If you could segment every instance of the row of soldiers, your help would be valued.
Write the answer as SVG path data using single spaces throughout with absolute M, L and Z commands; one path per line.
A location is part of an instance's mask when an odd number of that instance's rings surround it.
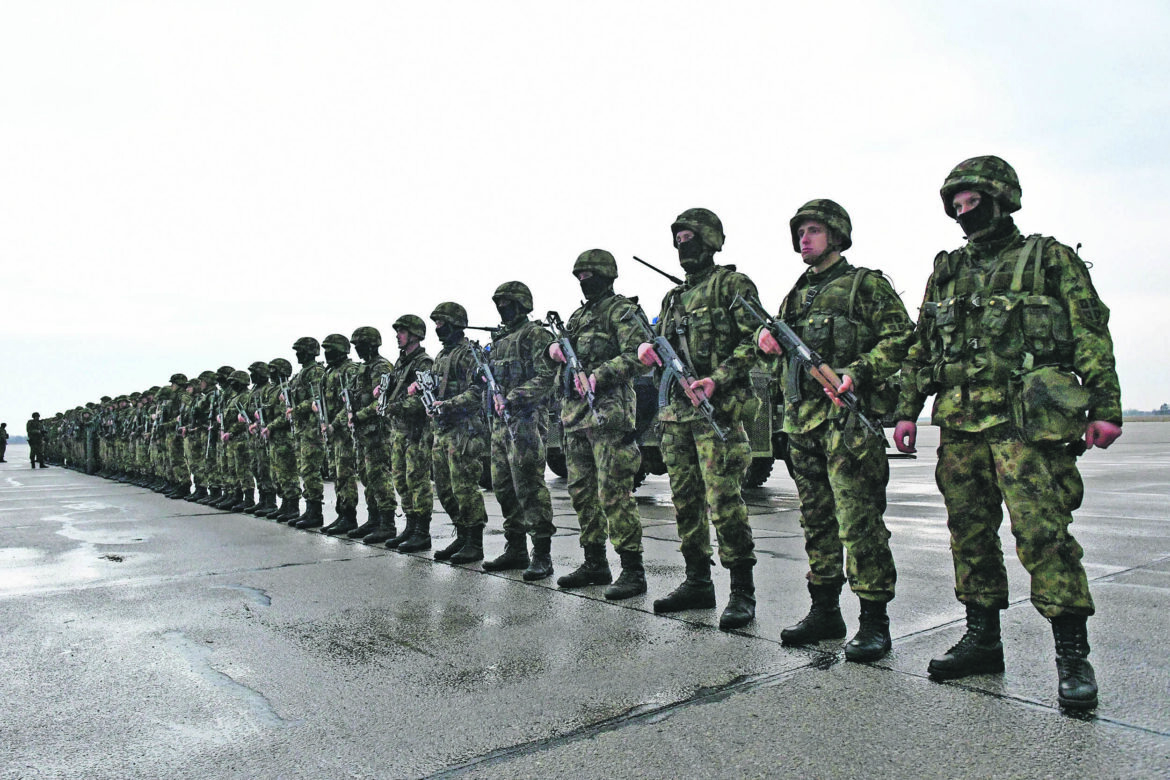
M 465 564 L 483 560 L 484 502 L 478 486 L 483 457 L 491 455 L 492 486 L 504 516 L 505 549 L 485 570 L 521 569 L 527 581 L 551 577 L 552 509 L 544 474 L 548 402 L 559 387 L 568 491 L 579 519 L 583 564 L 557 581 L 564 589 L 606 584 L 605 597 L 616 601 L 646 592 L 641 524 L 632 494 L 640 456 L 635 434 L 634 378 L 649 368 L 661 369 L 660 447 L 669 475 L 686 576 L 679 586 L 652 605 L 660 613 L 716 607 L 710 527 L 714 525 L 720 563 L 730 571 L 731 591 L 718 625 L 728 631 L 755 619 L 754 541 L 740 487 L 751 456 L 743 421 L 754 400 L 748 372 L 763 360 L 777 370 L 809 564 L 810 613 L 780 635 L 786 645 L 803 645 L 847 636 L 838 601 L 846 581 L 861 603 L 858 631 L 844 646 L 847 661 L 874 661 L 892 647 L 886 606 L 894 599 L 896 571 L 884 518 L 888 477 L 884 432 L 872 421 L 893 415 L 898 450 L 913 452 L 918 414 L 934 395 L 933 422 L 942 428 L 937 477 L 948 511 L 957 596 L 967 609 L 967 633 L 927 669 L 933 680 L 1004 671 L 998 613 L 1009 604 L 998 530 L 1006 501 L 1021 560 L 1032 576 L 1032 604 L 1053 623 L 1061 704 L 1078 710 L 1095 706 L 1098 689 L 1088 655 L 1086 618 L 1094 612 L 1079 546 L 1067 530 L 1083 493 L 1075 459 L 1088 446 L 1108 447 L 1121 433 L 1120 394 L 1104 307 L 1077 253 L 1049 237 L 1021 235 L 1010 215 L 1021 207 L 1016 172 L 999 157 L 977 157 L 955 166 L 940 190 L 945 211 L 964 229 L 965 247 L 938 255 L 916 326 L 883 273 L 850 264 L 842 253 L 853 245 L 850 215 L 831 199 L 810 200 L 790 219 L 788 236 L 807 267 L 771 319 L 749 277 L 713 260 L 726 240 L 721 220 L 708 209 L 688 209 L 670 225 L 681 268 L 653 326 L 635 300 L 614 292 L 617 268 L 613 254 L 597 248 L 580 254 L 572 268 L 585 300 L 565 323 L 552 311 L 543 323 L 532 319 L 532 292 L 518 280 L 501 284 L 492 296 L 501 320 L 488 349 L 469 339 L 466 309 L 454 302 L 439 303 L 429 315 L 443 348 L 433 360 L 421 347 L 426 324 L 413 314 L 394 321 L 400 356 L 394 365 L 380 354 L 381 336 L 374 327 L 294 342 L 299 372 L 283 359 L 172 379 L 169 388 L 108 402 L 81 415 L 100 439 L 106 475 L 151 474 L 171 495 L 310 528 L 323 527 L 321 475 L 328 452 L 337 489 L 337 518 L 322 530 L 410 552 L 431 549 L 432 485 L 457 534 L 434 558 Z M 370 518 L 360 526 L 355 517 L 358 479 L 364 484 Z M 621 560 L 615 581 L 605 551 L 609 540 Z M 406 521 L 400 534 L 394 520 L 399 500 Z

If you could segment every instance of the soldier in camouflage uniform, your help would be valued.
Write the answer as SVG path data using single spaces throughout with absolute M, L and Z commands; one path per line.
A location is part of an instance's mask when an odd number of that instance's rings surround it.
M 437 398 L 439 409 L 434 421 L 435 430 L 432 454 L 433 478 L 441 505 L 456 527 L 456 540 L 433 555 L 436 560 L 450 560 L 455 563 L 469 563 L 483 559 L 482 537 L 487 516 L 479 485 L 483 458 L 487 453 L 487 425 L 483 405 L 483 382 L 478 373 L 469 342 L 463 333 L 468 323 L 464 306 L 452 302 L 439 303 L 430 316 L 443 347 L 434 361 L 433 370 L 438 380 Z
M 272 381 L 270 391 L 266 396 L 264 409 L 266 426 L 260 434 L 269 440 L 269 452 L 273 475 L 274 489 L 281 499 L 280 506 L 257 514 L 281 522 L 295 520 L 299 515 L 300 486 L 297 457 L 297 436 L 291 421 L 284 412 L 289 405 L 284 397 L 286 389 L 291 393 L 287 381 L 292 375 L 292 364 L 284 358 L 274 358 L 268 365 Z
M 715 525 L 721 564 L 731 572 L 731 595 L 719 622 L 722 630 L 738 629 L 755 619 L 754 546 L 745 503 L 741 495 L 741 482 L 750 460 L 750 446 L 742 420 L 744 407 L 751 397 L 749 371 L 757 356 L 753 340 L 755 321 L 735 298 L 758 299 L 755 283 L 732 267 L 715 265 L 712 258 L 724 245 L 723 227 L 717 216 L 707 209 L 695 208 L 683 212 L 671 226 L 672 238 L 686 276 L 684 283 L 671 290 L 663 300 L 657 328 L 698 377 L 690 387 L 697 399 L 708 398 L 726 438 L 721 438 L 686 394 L 674 391 L 670 403 L 658 411 L 663 430 L 660 444 L 668 471 L 686 569 L 686 580 L 670 594 L 654 603 L 656 613 L 715 607 L 709 525 Z M 640 345 L 638 355 L 645 365 L 663 365 L 651 342 Z
M 7 462 L 4 457 L 6 450 L 9 434 L 7 430 L 7 422 L 0 422 L 0 462 Z
M 159 428 L 167 451 L 169 468 L 167 486 L 164 495 L 173 499 L 184 498 L 191 493 L 191 473 L 188 467 L 184 451 L 180 420 L 183 411 L 189 402 L 188 386 L 189 380 L 185 374 L 175 373 L 170 378 L 172 394 L 167 405 L 165 417 L 160 422 Z
M 431 371 L 434 361 L 420 345 L 426 334 L 425 322 L 419 316 L 408 314 L 399 317 L 393 325 L 400 350 L 384 411 L 391 422 L 391 460 L 394 483 L 400 499 L 406 521 L 403 533 L 386 542 L 386 546 L 404 553 L 431 549 L 430 524 L 434 498 L 431 479 L 433 432 L 421 400 L 407 391 L 415 385 L 419 371 Z
M 1086 447 L 1108 447 L 1121 433 L 1120 390 L 1108 325 L 1109 311 L 1096 293 L 1084 262 L 1068 247 L 1043 235 L 1022 236 L 1010 216 L 1021 207 L 1021 189 L 1015 171 L 999 157 L 987 156 L 965 160 L 951 171 L 940 190 L 945 211 L 961 226 L 968 241 L 962 249 L 937 254 L 920 313 L 917 335 L 906 360 L 894 440 L 902 452 L 914 451 L 917 418 L 928 395 L 936 395 L 931 420 L 941 428 L 936 480 L 946 503 L 958 600 L 967 608 L 967 631 L 958 643 L 928 665 L 932 679 L 949 679 L 1004 670 L 998 613 L 1008 605 L 1008 585 L 998 533 L 1006 502 L 1020 560 L 1031 575 L 1031 600 L 1036 609 L 1051 622 L 1056 646 L 1059 704 L 1078 711 L 1097 706 L 1097 684 L 1088 657 L 1087 618 L 1095 611 L 1081 559 L 1084 551 L 1069 532 L 1073 511 L 1080 506 L 1084 490 L 1075 459 Z
M 557 367 L 546 351 L 554 339 L 550 333 L 527 316 L 533 309 L 532 293 L 526 284 L 511 280 L 500 285 L 493 294 L 493 301 L 501 318 L 502 326 L 494 331 L 488 358 L 491 371 L 501 391 L 496 397 L 487 397 L 491 430 L 491 467 L 493 492 L 502 510 L 505 549 L 500 556 L 483 564 L 486 571 L 524 569 L 523 578 L 529 582 L 552 576 L 551 541 L 556 529 L 552 519 L 551 499 L 545 479 L 547 420 L 547 404 Z M 530 559 L 527 549 L 526 534 L 532 537 L 533 551 Z
M 348 537 L 361 539 L 365 544 L 379 544 L 387 542 L 397 535 L 395 516 L 397 504 L 395 496 L 392 466 L 390 421 L 380 411 L 379 391 L 384 377 L 390 382 L 393 377 L 394 365 L 380 353 L 382 338 L 379 330 L 371 326 L 362 326 L 355 330 L 351 339 L 362 362 L 356 382 L 354 425 L 362 458 L 360 469 L 368 512 L 368 522 L 347 532 Z
M 861 600 L 860 631 L 844 648 L 847 661 L 874 661 L 888 653 L 891 643 L 886 604 L 894 598 L 896 571 L 883 518 L 889 472 L 882 438 L 868 431 L 854 415 L 839 407 L 793 356 L 781 362 L 785 405 L 784 430 L 789 436 L 790 458 L 801 503 L 801 521 L 810 568 L 807 578 L 813 607 L 801 622 L 780 632 L 783 644 L 798 646 L 845 636 L 846 629 L 838 606 L 846 571 L 851 589 Z M 809 267 L 783 301 L 778 316 L 842 377 L 841 391 L 855 390 L 868 417 L 876 420 L 893 409 L 883 407 L 885 381 L 900 369 L 914 327 L 899 297 L 881 273 L 851 265 L 841 253 L 851 246 L 851 223 L 847 212 L 832 200 L 816 199 L 802 206 L 789 222 L 793 248 Z M 757 340 L 763 352 L 779 356 L 783 351 L 770 331 L 761 328 Z
M 324 525 L 322 510 L 324 492 L 323 474 L 326 443 L 313 406 L 324 378 L 324 366 L 315 359 L 321 352 L 320 344 L 315 338 L 306 336 L 297 340 L 292 347 L 302 369 L 291 379 L 288 385 L 292 398 L 286 399 L 286 416 L 298 431 L 297 459 L 306 506 L 304 514 L 288 521 L 290 526 L 301 528 L 318 528 Z
M 337 516 L 334 522 L 323 528 L 321 532 L 331 535 L 347 533 L 357 527 L 356 512 L 358 498 L 357 483 L 357 468 L 360 459 L 349 414 L 353 406 L 353 393 L 360 368 L 349 357 L 351 346 L 349 339 L 341 334 L 331 334 L 323 340 L 326 363 L 321 396 L 312 408 L 326 421 L 328 442 L 332 452 L 331 463 L 333 467 Z M 325 405 L 324 409 L 318 408 L 322 399 Z
M 241 400 L 240 416 L 244 417 L 246 428 L 251 470 L 257 486 L 258 498 L 253 506 L 245 508 L 244 512 L 255 516 L 275 509 L 276 505 L 268 440 L 260 432 L 260 417 L 267 423 L 269 406 L 274 395 L 267 362 L 256 361 L 249 365 L 248 371 L 252 386 L 245 400 Z
M 232 388 L 231 377 L 236 370 L 227 364 L 216 369 L 217 381 L 217 391 L 213 396 L 212 420 L 214 425 L 215 439 L 214 459 L 212 467 L 214 476 L 213 480 L 221 494 L 218 500 L 211 501 L 207 504 L 215 508 L 228 509 L 235 504 L 238 498 L 235 494 L 234 483 L 234 464 L 230 462 L 233 455 L 231 448 L 227 447 L 223 438 L 228 420 L 232 417 L 230 410 L 232 400 L 236 393 Z
M 611 539 L 623 567 L 616 583 L 605 589 L 605 598 L 617 601 L 647 592 L 642 555 L 642 527 L 632 490 L 641 458 L 635 438 L 635 398 L 632 378 L 644 370 L 635 355 L 642 336 L 633 318 L 637 316 L 636 303 L 612 290 L 618 271 L 613 254 L 601 249 L 591 249 L 578 256 L 573 268 L 586 302 L 572 314 L 564 329 L 586 375 L 587 387 L 567 368 L 563 369 L 561 419 L 568 479 L 567 488 L 580 525 L 580 543 L 584 552 L 584 563 L 574 571 L 557 579 L 561 589 L 610 584 L 612 576 L 606 555 L 606 538 Z M 549 356 L 561 363 L 569 362 L 559 341 L 549 347 Z M 592 410 L 587 400 L 587 391 L 595 394 Z
M 248 417 L 246 410 L 250 400 L 250 375 L 242 370 L 235 370 L 230 377 L 230 387 L 233 394 L 226 400 L 223 410 L 224 433 L 221 438 L 226 446 L 228 455 L 228 481 L 232 486 L 236 501 L 225 507 L 230 512 L 242 512 L 255 505 L 253 468 L 248 431 Z
M 194 387 L 186 416 L 181 427 L 181 432 L 184 438 L 184 449 L 195 482 L 195 491 L 186 500 L 197 503 L 209 497 L 208 485 L 209 477 L 208 459 L 210 455 L 212 434 L 208 428 L 210 416 L 208 395 L 216 380 L 214 372 L 205 371 L 192 383 Z
M 26 425 L 26 435 L 30 450 L 30 467 L 34 469 L 39 465 L 42 469 L 47 468 L 44 462 L 45 426 L 41 420 L 39 412 L 34 412 Z

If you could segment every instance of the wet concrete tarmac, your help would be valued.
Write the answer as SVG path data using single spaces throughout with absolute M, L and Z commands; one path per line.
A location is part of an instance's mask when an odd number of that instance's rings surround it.
M 1099 612 L 1088 624 L 1102 700 L 1093 716 L 1073 718 L 1058 711 L 1051 634 L 1028 600 L 1028 577 L 1014 556 L 1010 530 L 1001 531 L 1014 600 L 1003 618 L 1007 672 L 938 685 L 925 678 L 926 663 L 962 634 L 962 609 L 954 599 L 943 507 L 933 483 L 935 429 L 924 428 L 921 458 L 893 463 L 887 518 L 899 572 L 898 597 L 890 606 L 895 650 L 873 666 L 844 663 L 839 641 L 797 650 L 780 646 L 779 632 L 807 611 L 804 556 L 794 485 L 781 470 L 748 497 L 757 541 L 758 620 L 742 633 L 719 632 L 717 609 L 656 617 L 650 605 L 683 578 L 666 478 L 652 476 L 637 494 L 644 522 L 649 594 L 620 603 L 605 602 L 601 587 L 563 593 L 552 580 L 526 584 L 517 572 L 497 574 L 296 530 L 272 522 L 169 500 L 148 491 L 57 468 L 30 470 L 23 446 L 11 446 L 0 470 L 0 626 L 4 708 L 0 713 L 0 778 L 663 777 L 1170 777 L 1170 520 L 1170 424 L 1129 424 L 1113 449 L 1081 459 L 1088 493 L 1073 529 L 1082 545 Z M 580 562 L 575 519 L 561 480 L 551 481 L 558 532 L 552 551 L 559 576 Z M 489 494 L 488 557 L 503 551 L 499 511 Z M 856 626 L 857 603 L 849 596 L 842 603 L 851 632 Z M 727 573 L 714 572 L 720 608 L 727 599 Z M 452 533 L 444 515 L 436 512 L 438 542 Z

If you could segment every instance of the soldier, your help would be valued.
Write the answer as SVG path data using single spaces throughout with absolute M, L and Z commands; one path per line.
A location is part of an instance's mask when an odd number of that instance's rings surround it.
M 356 449 L 357 445 L 351 427 L 350 411 L 353 407 L 351 396 L 360 368 L 348 358 L 352 343 L 344 335 L 335 333 L 326 337 L 323 342 L 326 364 L 321 390 L 312 407 L 326 428 L 326 436 L 332 451 L 331 463 L 334 468 L 334 478 L 337 518 L 321 532 L 331 535 L 345 533 L 356 528 L 357 484 L 357 464 L 360 459 Z
M 0 422 L 0 462 L 7 462 L 4 456 L 6 452 L 7 443 L 9 436 L 7 429 L 7 422 Z
M 405 527 L 401 534 L 387 541 L 386 546 L 404 552 L 416 552 L 431 549 L 430 523 L 433 506 L 433 492 L 431 479 L 433 435 L 432 428 L 421 400 L 407 391 L 416 383 L 419 372 L 431 371 L 434 361 L 420 345 L 426 334 L 425 322 L 419 316 L 408 314 L 399 317 L 393 324 L 399 349 L 399 353 L 384 410 L 391 423 L 391 464 L 394 481 L 405 517 Z
M 175 373 L 170 378 L 172 393 L 166 416 L 159 424 L 167 451 L 170 470 L 168 479 L 169 489 L 164 492 L 165 497 L 175 499 L 184 498 L 191 494 L 191 473 L 184 450 L 184 439 L 182 431 L 184 413 L 190 403 L 189 380 L 185 374 Z
M 225 398 L 222 414 L 224 429 L 221 439 L 226 446 L 228 470 L 226 482 L 231 485 L 235 501 L 225 506 L 221 502 L 220 507 L 232 512 L 243 512 L 255 505 L 254 482 L 248 436 L 248 419 L 245 411 L 250 399 L 249 386 L 251 379 L 248 373 L 242 370 L 235 370 L 229 377 L 231 396 Z
M 565 368 L 561 414 L 568 479 L 567 488 L 580 525 L 580 543 L 584 552 L 584 563 L 573 572 L 557 579 L 561 589 L 608 584 L 613 579 L 606 555 L 605 540 L 610 538 L 623 566 L 617 581 L 603 592 L 606 598 L 617 601 L 647 592 L 642 555 L 642 526 L 633 495 L 635 477 L 641 460 L 635 437 L 635 398 L 632 384 L 634 376 L 644 370 L 635 355 L 642 336 L 633 318 L 637 316 L 636 303 L 612 290 L 618 271 L 613 254 L 599 248 L 580 253 L 573 268 L 586 302 L 570 316 L 565 332 L 580 362 L 585 381 Z M 550 345 L 548 354 L 559 363 L 569 362 L 560 342 Z M 591 404 L 586 400 L 589 394 L 595 394 Z
M 363 363 L 355 384 L 355 390 L 353 423 L 362 457 L 359 469 L 365 490 L 368 518 L 365 524 L 348 529 L 349 538 L 361 538 L 365 544 L 379 544 L 387 542 L 397 535 L 395 516 L 397 503 L 395 498 L 392 468 L 390 421 L 379 412 L 379 397 L 383 376 L 389 381 L 393 378 L 394 365 L 379 352 L 382 341 L 381 333 L 373 326 L 361 326 L 354 331 L 351 339 Z
M 276 358 L 268 363 L 271 380 L 270 389 L 263 399 L 266 426 L 260 430 L 260 435 L 269 441 L 269 455 L 273 473 L 274 490 L 281 498 L 280 506 L 258 513 L 257 516 L 270 518 L 280 522 L 295 520 L 299 515 L 300 486 L 297 457 L 297 432 L 284 412 L 291 404 L 284 396 L 291 393 L 287 381 L 292 374 L 292 364 L 284 358 Z
M 694 208 L 683 212 L 671 226 L 672 238 L 686 276 L 684 283 L 671 290 L 664 299 L 657 327 L 698 377 L 688 388 L 693 397 L 675 391 L 672 402 L 658 412 L 662 428 L 661 447 L 669 475 L 687 579 L 669 595 L 654 602 L 655 613 L 715 607 L 714 587 L 710 578 L 711 556 L 709 524 L 715 525 L 721 564 L 731 572 L 731 595 L 719 622 L 722 630 L 738 629 L 755 619 L 754 544 L 740 485 L 750 459 L 750 446 L 742 421 L 744 405 L 751 395 L 749 371 L 755 360 L 754 320 L 735 299 L 757 300 L 755 283 L 729 266 L 716 266 L 712 258 L 724 245 L 724 232 L 719 218 L 708 209 Z M 651 342 L 642 344 L 637 352 L 644 365 L 663 365 Z M 704 399 L 712 403 L 714 421 L 721 433 L 697 411 Z
M 456 540 L 433 555 L 436 560 L 450 560 L 454 563 L 469 563 L 483 559 L 482 536 L 487 517 L 479 485 L 483 458 L 487 453 L 487 424 L 483 411 L 482 384 L 464 330 L 467 325 L 467 314 L 463 306 L 453 302 L 439 303 L 430 315 L 443 348 L 434 361 L 433 371 L 439 381 L 436 396 L 438 405 L 432 454 L 433 478 L 441 505 L 455 526 Z
M 1076 711 L 1097 706 L 1097 683 L 1088 658 L 1087 619 L 1095 611 L 1082 561 L 1083 550 L 1069 531 L 1073 511 L 1080 506 L 1084 491 L 1075 458 L 1088 447 L 1108 448 L 1121 434 L 1120 390 L 1108 325 L 1109 313 L 1094 288 L 1085 264 L 1072 249 L 1047 236 L 1022 236 L 1010 215 L 1021 208 L 1021 188 L 1015 171 L 999 157 L 985 156 L 962 161 L 946 178 L 940 192 L 946 213 L 958 222 L 968 242 L 961 249 L 937 254 L 920 313 L 917 334 L 906 360 L 894 438 L 899 451 L 914 452 L 917 417 L 928 395 L 936 395 L 931 420 L 941 428 L 936 477 L 947 508 L 957 597 L 967 610 L 966 633 L 955 646 L 929 663 L 928 673 L 936 681 L 1004 670 L 999 614 L 1008 604 L 1008 585 L 998 533 L 1006 501 L 1020 561 L 1031 575 L 1031 602 L 1053 625 L 1060 705 Z
M 524 569 L 523 578 L 529 582 L 552 576 L 551 541 L 556 529 L 552 519 L 551 499 L 545 479 L 547 419 L 547 403 L 557 367 L 546 351 L 554 340 L 550 333 L 527 316 L 534 309 L 531 290 L 523 282 L 513 281 L 501 284 L 493 293 L 493 301 L 501 318 L 502 326 L 494 331 L 489 357 L 491 371 L 500 392 L 488 399 L 491 434 L 491 459 L 492 487 L 504 518 L 505 549 L 500 556 L 483 564 L 486 571 Z M 532 537 L 533 551 L 530 559 L 527 549 L 526 534 Z
M 47 468 L 44 461 L 45 428 L 38 412 L 34 412 L 26 425 L 26 435 L 30 450 L 30 460 L 31 468 L 35 469 L 39 463 L 42 469 Z
M 234 490 L 234 465 L 231 461 L 233 454 L 232 448 L 227 447 L 223 435 L 227 430 L 227 422 L 235 417 L 229 410 L 236 393 L 232 386 L 231 378 L 235 371 L 233 367 L 225 365 L 216 369 L 217 383 L 217 391 L 213 396 L 212 420 L 215 430 L 215 438 L 216 446 L 213 452 L 215 457 L 213 467 L 214 481 L 218 486 L 221 494 L 218 500 L 209 501 L 208 505 L 220 509 L 230 509 L 238 500 Z
M 207 429 L 209 416 L 207 398 L 208 389 L 216 380 L 214 372 L 204 371 L 190 383 L 189 396 L 180 428 L 184 443 L 184 452 L 192 474 L 195 488 L 193 493 L 184 498 L 190 502 L 200 502 L 209 496 L 208 487 L 208 469 L 207 460 L 210 453 L 210 433 Z
M 868 431 L 854 414 L 846 413 L 794 357 L 781 363 L 785 405 L 784 428 L 789 437 L 791 463 L 801 503 L 801 521 L 810 568 L 807 578 L 813 607 L 803 621 L 780 632 L 783 644 L 798 646 L 846 636 L 846 628 L 839 609 L 839 597 L 847 570 L 850 587 L 861 601 L 860 629 L 844 649 L 847 661 L 876 661 L 892 647 L 886 605 L 894 597 L 896 571 L 883 518 L 889 474 L 883 438 Z M 855 391 L 863 402 L 864 412 L 874 420 L 893 410 L 886 382 L 897 371 L 908 347 L 913 326 L 900 299 L 882 273 L 851 265 L 841 253 L 851 246 L 851 222 L 846 211 L 832 200 L 816 199 L 801 206 L 789 223 L 793 248 L 808 267 L 781 304 L 779 317 L 841 376 L 840 392 Z M 783 350 L 770 331 L 761 328 L 757 342 L 765 353 L 781 356 Z
M 288 522 L 290 526 L 307 529 L 321 527 L 324 523 L 322 513 L 324 490 L 323 474 L 325 459 L 325 439 L 313 409 L 314 400 L 319 394 L 324 375 L 324 366 L 315 360 L 321 350 L 320 344 L 315 338 L 306 336 L 298 339 L 292 346 L 301 369 L 287 384 L 292 397 L 286 399 L 286 417 L 298 432 L 297 452 L 298 464 L 306 506 L 305 513 Z
M 246 425 L 248 447 L 251 471 L 257 486 L 258 499 L 253 505 L 244 509 L 245 513 L 256 516 L 276 508 L 268 441 L 261 433 L 261 419 L 267 421 L 269 412 L 268 408 L 274 395 L 267 362 L 256 361 L 249 365 L 248 372 L 252 386 L 245 399 L 241 399 L 239 413 L 244 419 L 239 421 Z
M 220 453 L 222 445 L 220 438 L 221 425 L 219 421 L 223 397 L 223 391 L 219 383 L 219 372 L 209 371 L 200 376 L 206 384 L 202 403 L 200 407 L 199 418 L 204 420 L 207 428 L 203 462 L 204 479 L 208 489 L 207 497 L 196 499 L 195 503 L 211 506 L 224 498 L 219 466 Z

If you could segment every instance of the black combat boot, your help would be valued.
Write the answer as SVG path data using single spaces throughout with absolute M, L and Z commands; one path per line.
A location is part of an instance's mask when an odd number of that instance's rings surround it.
M 551 560 L 551 537 L 533 538 L 533 549 L 530 564 L 522 574 L 524 581 L 535 581 L 551 577 L 553 573 L 553 564 Z
M 220 500 L 222 497 L 222 489 L 216 485 L 209 488 L 207 496 L 195 502 L 201 505 L 210 506 L 216 501 Z
M 1090 650 L 1087 637 L 1087 620 L 1086 616 L 1063 615 L 1051 619 L 1056 649 L 1056 663 L 1059 677 L 1058 700 L 1061 707 L 1069 710 L 1078 711 L 1095 708 L 1098 703 L 1098 689 L 1093 668 L 1087 658 Z
M 413 520 L 413 529 L 410 537 L 402 541 L 394 548 L 399 552 L 407 553 L 423 551 L 431 549 L 432 542 L 429 530 L 431 520 L 430 516 L 416 516 Z
M 323 505 L 323 501 L 306 501 L 306 511 L 302 517 L 296 522 L 295 527 L 302 530 L 308 530 L 322 527 L 324 523 L 322 512 Z
M 194 492 L 183 500 L 190 502 L 197 503 L 202 499 L 208 496 L 207 486 L 202 485 L 197 485 Z
M 612 582 L 612 574 L 606 555 L 606 547 L 604 543 L 588 544 L 583 546 L 584 556 L 584 561 L 582 565 L 573 571 L 557 579 L 558 587 L 567 589 L 584 587 L 594 585 L 606 585 Z
M 241 513 L 255 506 L 256 503 L 253 489 L 249 488 L 240 491 L 240 500 L 231 506 L 230 511 L 237 513 Z
M 417 523 L 416 515 L 406 513 L 404 528 L 401 533 L 386 541 L 385 546 L 390 549 L 396 549 L 404 542 L 412 537 Z
M 467 529 L 462 526 L 456 526 L 456 537 L 448 546 L 435 552 L 433 558 L 441 561 L 449 559 L 462 548 L 467 538 Z M 400 545 L 399 550 L 404 552 L 403 545 Z
M 710 577 L 711 558 L 693 556 L 684 556 L 686 561 L 686 579 L 664 598 L 655 600 L 653 605 L 655 613 L 669 613 L 691 609 L 707 609 L 716 607 L 714 587 Z
M 371 545 L 378 544 L 383 544 L 396 537 L 397 532 L 393 509 L 385 513 L 379 511 L 379 521 L 378 526 L 369 533 L 361 538 L 362 543 Z
M 270 489 L 266 494 L 263 508 L 257 510 L 255 514 L 258 517 L 269 519 L 273 517 L 280 511 L 277 504 L 277 495 L 275 489 Z
M 482 560 L 484 556 L 482 540 L 484 528 L 481 524 L 467 529 L 465 544 L 449 558 L 450 562 L 456 564 L 467 564 Z
M 491 560 L 486 560 L 483 565 L 484 571 L 496 571 L 519 570 L 527 568 L 530 562 L 527 546 L 527 536 L 523 533 L 505 535 L 505 549 L 501 555 Z
M 243 490 L 237 490 L 231 491 L 225 490 L 224 495 L 219 501 L 211 505 L 215 508 L 227 511 L 232 511 L 232 508 L 243 501 Z
M 604 595 L 607 600 L 621 600 L 646 593 L 647 591 L 642 554 L 640 551 L 619 551 L 622 569 L 616 581 L 604 590 Z
M 756 603 L 753 573 L 753 561 L 735 564 L 730 570 L 731 587 L 729 601 L 721 616 L 719 626 L 721 630 L 727 631 L 744 627 L 754 620 Z
M 839 608 L 839 598 L 843 583 L 839 581 L 834 583 L 818 584 L 809 583 L 807 587 L 812 601 L 812 605 L 807 615 L 798 623 L 781 631 L 782 644 L 788 646 L 801 646 L 827 639 L 843 639 L 847 634 L 846 626 Z
M 349 506 L 340 508 L 338 520 L 328 528 L 321 529 L 323 534 L 334 536 L 345 534 L 357 528 L 358 524 L 356 518 L 356 506 Z
M 291 523 L 299 518 L 300 513 L 299 504 L 299 498 L 282 497 L 280 509 L 271 517 L 279 523 Z
M 252 506 L 243 510 L 245 514 L 256 516 L 261 512 L 265 511 L 268 507 L 268 492 L 261 488 L 257 488 L 257 499 Z
M 376 504 L 370 503 L 367 497 L 367 521 L 356 528 L 347 533 L 348 537 L 352 539 L 360 539 L 376 531 L 380 526 L 380 513 Z
M 332 530 L 337 526 L 344 523 L 346 511 L 339 503 L 335 505 L 336 518 L 330 523 L 326 525 L 321 529 L 321 533 L 328 535 L 331 535 Z
M 1000 633 L 1000 610 L 967 603 L 966 633 L 944 655 L 932 659 L 928 666 L 928 676 L 934 680 L 956 679 L 977 674 L 1002 673 L 1005 669 L 1003 649 Z
M 888 653 L 892 645 L 886 606 L 886 602 L 860 599 L 861 608 L 858 633 L 845 645 L 845 656 L 847 661 L 858 662 L 869 662 L 878 660 Z

